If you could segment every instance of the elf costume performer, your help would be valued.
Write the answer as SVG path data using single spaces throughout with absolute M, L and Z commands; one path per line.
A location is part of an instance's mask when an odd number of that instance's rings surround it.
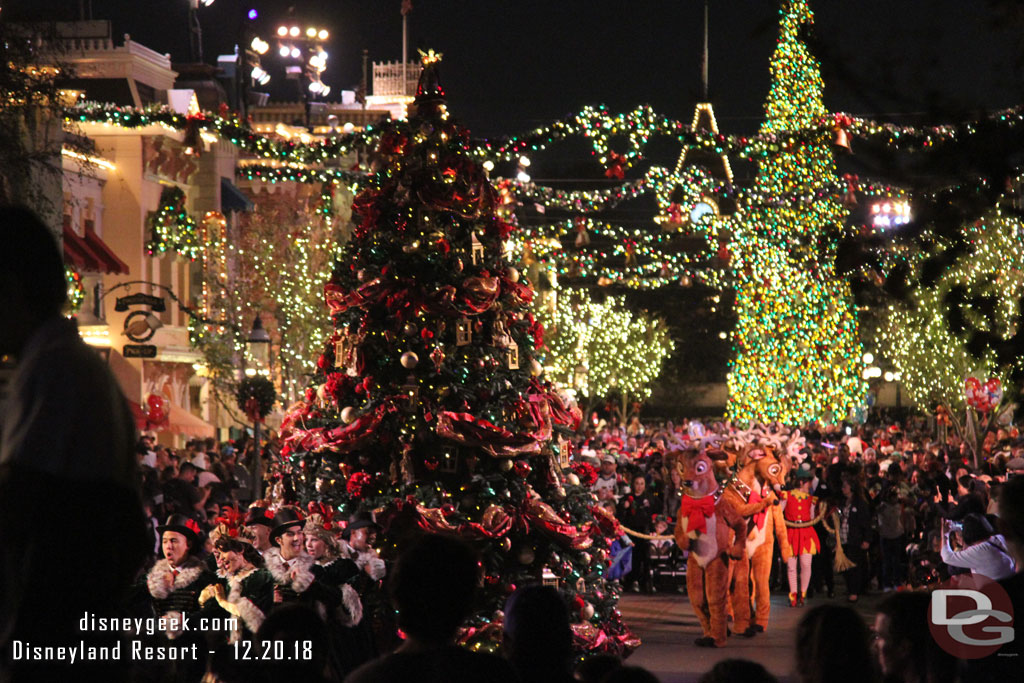
M 804 462 L 796 470 L 797 487 L 783 492 L 783 515 L 787 525 L 787 537 L 793 553 L 787 562 L 790 606 L 804 606 L 810 580 L 813 556 L 818 553 L 820 546 L 819 538 L 812 524 L 818 504 L 818 498 L 811 494 L 814 472 L 809 462 Z M 799 566 L 799 593 L 797 588 Z
M 783 560 L 787 562 L 792 554 L 777 496 L 785 480 L 785 469 L 768 446 L 754 445 L 738 461 L 739 469 L 726 487 L 723 498 L 742 515 L 751 515 L 746 533 L 746 553 L 743 559 L 735 563 L 732 586 L 732 603 L 735 629 L 738 635 L 751 637 L 766 629 L 770 613 L 770 598 L 769 581 L 775 540 L 778 539 Z M 753 587 L 753 602 L 751 598 L 751 583 Z M 752 601 L 756 607 L 752 614 Z
M 724 647 L 727 636 L 727 608 L 729 589 L 729 562 L 743 557 L 747 521 L 735 511 L 721 494 L 715 475 L 715 460 L 724 462 L 725 453 L 713 461 L 713 453 L 691 450 L 672 452 L 665 458 L 680 470 L 683 492 L 674 535 L 679 548 L 689 552 L 687 563 L 687 590 L 691 605 L 701 625 L 703 635 L 694 642 L 699 647 Z

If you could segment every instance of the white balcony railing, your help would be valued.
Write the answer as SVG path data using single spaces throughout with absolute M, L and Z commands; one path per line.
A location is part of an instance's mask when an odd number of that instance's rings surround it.
M 423 67 L 419 62 L 407 62 L 405 70 L 405 80 L 403 86 L 403 66 L 401 61 L 394 62 L 374 62 L 373 67 L 373 96 L 413 96 Z

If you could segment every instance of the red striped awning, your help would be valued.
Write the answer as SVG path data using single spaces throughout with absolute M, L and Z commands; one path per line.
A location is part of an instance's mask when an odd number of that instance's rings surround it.
M 129 268 L 127 264 L 117 256 L 113 250 L 97 235 L 88 220 L 85 225 L 84 236 L 84 241 L 90 248 L 92 252 L 100 256 L 103 260 L 102 267 L 102 271 L 109 274 L 129 274 Z
M 81 237 L 79 237 L 67 223 L 63 228 L 63 242 L 65 255 L 66 259 L 74 265 L 81 271 L 98 271 L 100 268 L 100 259 L 88 246 Z
M 94 272 L 100 272 L 110 274 L 129 274 L 129 268 L 94 231 L 87 222 L 84 232 L 86 236 L 80 237 L 71 227 L 67 220 L 63 227 L 63 238 L 65 258 L 81 271 Z

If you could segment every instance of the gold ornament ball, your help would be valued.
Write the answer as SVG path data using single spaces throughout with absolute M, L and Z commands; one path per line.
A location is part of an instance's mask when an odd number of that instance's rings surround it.
M 507 271 L 507 275 L 509 280 L 514 283 L 517 283 L 520 277 L 519 271 L 514 267 L 509 267 Z
M 504 459 L 499 462 L 499 467 L 503 472 L 507 472 L 511 470 L 513 466 L 513 462 L 509 459 Z
M 581 617 L 585 620 L 589 620 L 594 617 L 595 613 L 595 608 L 590 602 L 586 602 L 581 610 Z
M 543 371 L 543 368 L 539 362 L 535 359 L 531 359 L 529 366 L 530 371 L 531 375 L 536 376 L 540 376 Z
M 570 473 L 566 478 L 567 483 L 573 486 L 579 486 L 581 482 L 578 476 L 574 473 Z
M 364 269 L 360 269 L 356 274 L 357 279 L 362 282 L 366 280 L 367 274 L 366 270 Z
M 500 547 L 502 551 L 507 552 L 511 550 L 512 545 L 511 540 L 507 537 L 503 537 L 500 543 Z
M 417 327 L 412 323 L 406 323 L 403 328 L 403 333 L 408 336 L 414 335 L 417 331 Z
M 400 361 L 403 367 L 407 369 L 411 369 L 415 367 L 418 363 L 419 359 L 416 353 L 410 351 L 402 354 Z
M 520 564 L 529 565 L 533 563 L 536 557 L 534 550 L 529 547 L 522 547 L 519 552 L 517 558 Z
M 356 411 L 354 407 L 348 406 L 343 409 L 340 414 L 341 420 L 346 424 L 351 424 L 356 418 Z

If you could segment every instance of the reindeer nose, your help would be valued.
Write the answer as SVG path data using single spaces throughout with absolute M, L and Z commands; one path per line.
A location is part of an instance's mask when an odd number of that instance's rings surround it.
M 687 487 L 692 487 L 692 486 L 694 482 L 692 479 L 686 479 L 682 481 L 682 484 Z

